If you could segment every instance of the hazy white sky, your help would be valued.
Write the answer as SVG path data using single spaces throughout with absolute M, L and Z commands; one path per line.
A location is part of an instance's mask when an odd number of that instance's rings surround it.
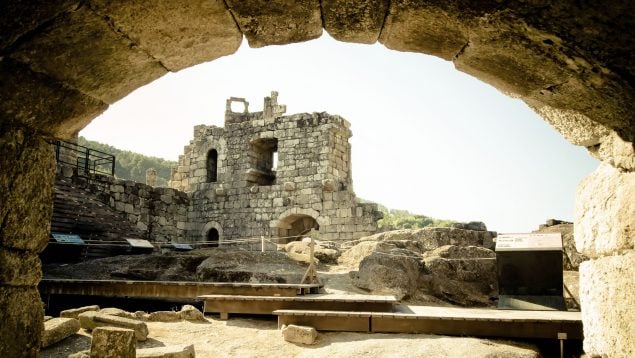
M 192 137 L 193 125 L 210 124 L 222 126 L 226 99 L 231 96 L 246 97 L 252 111 L 262 110 L 262 99 L 273 90 L 279 91 L 279 103 L 287 105 L 287 114 L 325 111 L 342 116 L 352 123 L 353 172 L 354 188 L 358 196 L 395 208 L 445 219 L 485 221 L 489 229 L 501 232 L 525 232 L 533 230 L 548 218 L 572 219 L 575 188 L 579 181 L 598 166 L 598 162 L 589 156 L 584 148 L 572 146 L 521 101 L 507 97 L 492 87 L 454 69 L 452 63 L 426 55 L 391 51 L 378 44 L 370 46 L 336 42 L 325 33 L 320 39 L 300 44 L 250 49 L 245 41 L 236 54 L 168 75 L 136 91 L 112 106 L 79 134 L 88 138 L 145 154 L 176 160 Z

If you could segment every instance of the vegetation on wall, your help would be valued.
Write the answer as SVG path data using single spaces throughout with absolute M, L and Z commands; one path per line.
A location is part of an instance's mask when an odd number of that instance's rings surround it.
M 78 142 L 78 144 L 94 149 L 111 154 L 115 156 L 115 173 L 116 177 L 124 179 L 133 180 L 144 184 L 146 180 L 146 170 L 153 167 L 157 172 L 156 186 L 160 186 L 165 187 L 170 179 L 171 167 L 176 165 L 177 163 L 173 161 L 166 160 L 162 158 L 147 156 L 127 150 L 122 150 L 107 144 L 89 140 L 80 136 Z
M 379 209 L 384 213 L 384 217 L 378 221 L 378 227 L 379 231 L 386 231 L 402 229 L 421 228 L 429 226 L 434 227 L 449 227 L 457 221 L 449 220 L 443 220 L 430 217 L 424 215 L 414 214 L 406 210 L 389 209 L 382 205 L 379 205 Z

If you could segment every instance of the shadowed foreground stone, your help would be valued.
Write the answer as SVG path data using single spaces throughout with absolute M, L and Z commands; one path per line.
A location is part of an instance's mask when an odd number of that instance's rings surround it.
M 73 309 L 64 310 L 60 312 L 60 317 L 69 318 L 73 318 L 77 319 L 79 318 L 79 314 L 90 311 L 95 311 L 95 312 L 100 310 L 100 307 L 97 305 L 92 305 L 90 306 L 86 306 Z
M 80 328 L 79 321 L 74 318 L 63 318 L 54 318 L 45 322 L 44 323 L 44 330 L 42 336 L 42 346 L 43 348 L 47 347 L 64 339 L 76 333 Z
M 635 275 L 635 251 L 631 250 L 624 254 L 616 256 L 610 256 L 584 262 L 580 266 L 580 297 L 582 308 L 582 317 L 584 324 L 584 351 L 590 356 L 617 357 L 633 357 L 635 353 L 635 325 L 633 311 L 635 304 L 635 286 L 632 282 Z
M 36 356 L 41 344 L 41 335 L 43 328 L 43 309 L 38 291 L 36 287 L 22 287 L 0 286 L 0 337 L 2 337 L 0 344 L 0 357 Z
M 288 325 L 282 328 L 281 332 L 285 341 L 309 345 L 314 344 L 317 337 L 318 333 L 316 329 L 312 327 L 292 325 Z
M 167 73 L 166 69 L 156 60 L 132 44 L 129 40 L 113 31 L 106 20 L 93 12 L 88 7 L 84 6 L 75 11 L 64 14 L 51 26 L 34 36 L 31 41 L 18 47 L 11 57 L 30 66 L 34 71 L 44 73 L 106 103 L 112 104 L 135 89 L 156 79 Z
M 578 251 L 592 258 L 597 258 L 603 256 L 635 249 L 635 172 L 625 173 L 606 164 L 602 164 L 599 168 L 581 181 L 577 188 L 575 211 L 574 237 Z
M 135 346 L 136 344 L 135 335 L 135 331 L 128 329 L 113 327 L 98 327 L 93 331 L 91 344 L 90 357 L 95 358 L 136 358 Z
M 152 348 L 138 349 L 136 352 L 136 357 L 139 358 L 196 358 L 195 350 L 193 345 L 177 345 L 173 346 L 159 347 Z
M 148 334 L 148 329 L 146 323 L 131 319 L 103 314 L 90 311 L 79 314 L 80 327 L 90 331 L 103 326 L 116 327 L 134 330 L 136 339 L 140 341 L 145 341 Z

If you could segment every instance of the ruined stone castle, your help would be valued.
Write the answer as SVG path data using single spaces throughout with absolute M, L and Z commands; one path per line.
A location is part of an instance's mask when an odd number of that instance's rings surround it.
M 173 168 L 170 187 L 190 194 L 191 200 L 184 229 L 186 241 L 221 241 L 253 237 L 285 237 L 305 234 L 312 229 L 317 229 L 321 239 L 332 240 L 358 238 L 376 232 L 376 222 L 381 216 L 376 204 L 360 203 L 353 191 L 351 166 L 350 123 L 341 117 L 324 113 L 304 113 L 285 116 L 286 106 L 277 104 L 277 92 L 272 92 L 270 97 L 265 98 L 263 112 L 249 112 L 246 99 L 233 97 L 227 100 L 224 127 L 201 125 L 194 127 L 194 137 L 181 156 L 177 167 Z M 244 109 L 239 112 L 232 111 L 232 104 L 242 104 Z

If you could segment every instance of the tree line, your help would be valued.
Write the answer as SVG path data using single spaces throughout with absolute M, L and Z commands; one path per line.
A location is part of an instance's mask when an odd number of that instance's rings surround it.
M 166 187 L 171 175 L 171 167 L 177 164 L 175 161 L 171 161 L 156 157 L 143 155 L 135 152 L 119 149 L 110 145 L 90 140 L 80 136 L 78 139 L 78 144 L 110 154 L 115 155 L 115 176 L 119 178 L 136 181 L 144 184 L 146 180 L 146 170 L 153 167 L 157 173 L 156 186 Z

